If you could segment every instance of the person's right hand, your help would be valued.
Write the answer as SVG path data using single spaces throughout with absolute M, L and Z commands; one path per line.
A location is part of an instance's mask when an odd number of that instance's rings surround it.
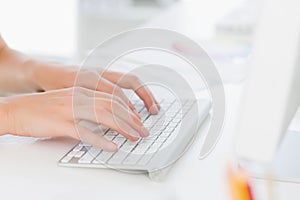
M 5 98 L 5 106 L 7 115 L 6 119 L 7 131 L 11 134 L 22 136 L 38 137 L 69 136 L 87 143 L 107 151 L 116 151 L 118 147 L 114 143 L 78 124 L 79 120 L 85 120 L 104 125 L 115 130 L 130 140 L 135 141 L 140 137 L 145 137 L 150 134 L 144 127 L 139 117 L 128 106 L 121 98 L 114 96 L 110 94 L 91 90 L 79 87 L 74 87 L 66 89 L 56 90 L 41 93 L 37 93 L 14 96 Z

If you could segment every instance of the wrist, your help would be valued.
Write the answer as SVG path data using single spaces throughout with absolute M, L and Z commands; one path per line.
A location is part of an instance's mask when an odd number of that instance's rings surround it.
M 33 81 L 34 79 L 36 85 L 39 86 L 40 90 L 45 90 L 45 91 L 70 87 L 74 85 L 74 81 L 76 78 L 79 68 L 78 66 L 72 65 L 66 65 L 58 63 L 51 63 L 41 62 L 33 71 Z
M 41 63 L 33 59 L 29 58 L 23 62 L 23 73 L 27 80 L 26 81 L 34 91 L 38 91 L 43 89 L 40 84 L 38 77 L 39 72 L 42 65 Z
M 0 56 L 0 65 L 1 69 L 5 72 L 1 77 L 2 84 L 6 82 L 6 83 L 12 85 L 9 87 L 7 86 L 3 88 L 15 93 L 24 92 L 31 92 L 36 91 L 40 88 L 34 79 L 34 74 L 39 63 L 30 57 L 12 49 L 5 45 L 5 47 L 1 49 Z
M 4 40 L 2 38 L 0 33 L 0 56 L 2 51 L 2 50 L 6 48 L 7 46 Z
M 31 74 L 30 75 L 35 85 L 37 86 L 37 90 L 41 90 L 42 91 L 47 89 L 46 85 L 45 87 L 45 82 L 46 82 L 50 81 L 47 79 L 51 79 L 55 80 L 56 77 L 53 77 L 53 74 L 51 69 L 52 67 L 46 63 L 36 61 L 33 65 L 33 63 L 30 65 L 32 69 L 31 72 L 33 73 Z
M 5 101 L 4 98 L 0 98 L 0 135 L 4 135 L 8 133 L 9 133 L 9 130 L 8 125 L 9 127 L 8 118 L 8 105 Z

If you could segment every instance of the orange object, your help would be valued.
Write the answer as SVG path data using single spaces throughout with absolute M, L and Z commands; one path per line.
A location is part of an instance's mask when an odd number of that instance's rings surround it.
M 228 179 L 230 190 L 231 190 L 232 200 L 254 200 L 252 192 L 251 186 L 249 183 L 247 174 L 241 169 L 240 168 L 235 170 L 232 169 L 232 167 L 229 167 L 228 170 Z

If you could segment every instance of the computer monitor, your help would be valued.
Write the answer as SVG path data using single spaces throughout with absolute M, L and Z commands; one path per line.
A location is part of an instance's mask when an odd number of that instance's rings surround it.
M 244 159 L 265 163 L 272 163 L 277 152 L 279 145 L 284 137 L 286 131 L 299 105 L 300 99 L 300 11 L 300 0 L 271 0 L 266 2 L 260 18 L 254 39 L 254 45 L 251 64 L 245 92 L 241 110 L 241 115 L 237 130 L 235 150 L 238 157 Z M 300 153 L 300 145 L 298 150 Z

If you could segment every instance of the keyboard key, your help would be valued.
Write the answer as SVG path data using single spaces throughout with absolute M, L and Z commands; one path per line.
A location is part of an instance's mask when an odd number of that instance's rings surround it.
M 159 138 L 168 138 L 171 134 L 171 132 L 167 132 L 165 131 L 161 133 L 158 137 Z M 173 129 L 174 131 L 174 128 Z
M 146 148 L 141 145 L 142 146 L 138 146 L 133 150 L 135 151 L 131 152 L 131 154 L 140 155 L 141 156 L 145 153 L 148 148 Z
M 110 152 L 102 151 L 95 159 L 93 162 L 93 163 L 98 164 L 102 164 L 106 163 L 106 162 L 114 153 L 115 152 Z
M 161 104 L 160 103 L 161 108 L 167 109 L 173 104 L 169 102 L 165 102 Z
M 173 116 L 172 118 L 170 117 L 165 117 L 163 120 L 165 125 L 166 124 L 167 124 L 174 120 Z
M 178 124 L 182 121 L 181 117 L 180 119 L 173 119 L 172 122 Z
M 131 152 L 131 150 L 139 143 L 137 142 L 133 142 L 128 140 L 123 144 L 122 149 L 122 150 L 127 152 Z
M 148 150 L 146 153 L 147 154 L 151 154 L 157 152 L 162 144 L 160 143 L 154 143 Z
M 153 156 L 152 154 L 147 154 L 145 155 L 139 160 L 138 165 L 144 165 L 148 164 L 148 163 L 151 159 Z
M 129 153 L 121 150 L 120 150 L 114 154 L 113 157 L 108 160 L 108 164 L 114 165 L 117 164 L 121 164 L 124 159 L 125 159 L 128 154 Z
M 63 163 L 67 163 L 73 158 L 70 156 L 66 156 L 60 161 Z
M 168 125 L 168 127 L 174 127 L 172 128 L 178 127 L 176 126 L 180 123 L 174 122 L 170 122 Z
M 166 127 L 162 133 L 163 134 L 164 133 L 168 133 L 169 134 L 173 132 L 175 128 L 171 126 L 167 126 L 169 127 Z
M 81 150 L 83 147 L 79 145 L 77 145 L 77 147 L 76 145 L 74 149 L 73 147 L 73 151 L 77 151 L 76 152 Z
M 161 109 L 158 115 L 150 115 L 142 102 L 139 100 L 132 103 L 140 114 L 144 125 L 150 131 L 150 136 L 146 138 L 142 138 L 135 142 L 129 141 L 117 132 L 104 126 L 98 125 L 94 128 L 94 132 L 98 134 L 105 134 L 104 137 L 112 141 L 118 145 L 119 150 L 116 153 L 103 151 L 88 144 L 81 142 L 60 161 L 63 163 L 83 163 L 103 164 L 107 163 L 111 165 L 117 165 L 121 164 L 128 165 L 144 165 L 148 164 L 159 149 L 166 147 L 172 143 L 178 132 L 178 126 L 181 122 L 184 115 L 191 107 L 194 102 L 181 102 L 173 100 L 171 101 L 165 100 L 164 102 L 160 102 Z
M 123 145 L 121 149 L 122 151 L 127 152 L 128 152 L 128 153 L 132 151 L 135 146 L 133 146 Z
M 155 124 L 160 120 L 158 119 L 162 118 L 163 114 L 162 115 L 163 111 L 162 110 L 159 114 L 155 115 L 150 115 L 146 120 L 144 123 L 148 124 L 152 124 L 153 125 Z
M 148 138 L 144 138 L 138 143 L 141 144 L 147 144 L 151 145 L 154 141 L 156 138 L 157 137 L 146 137 Z
M 155 127 L 163 127 L 165 122 L 164 118 L 162 118 L 157 121 L 156 122 L 154 126 Z
M 162 132 L 164 128 L 165 127 L 161 126 L 157 125 L 158 126 L 154 126 L 148 131 L 150 132 L 150 136 L 156 136 Z
M 105 135 L 106 136 L 117 136 L 118 134 L 119 133 L 113 130 L 109 130 Z
M 133 150 L 131 154 L 144 154 L 149 147 L 152 143 L 142 143 L 138 144 L 134 150 Z
M 123 162 L 123 164 L 128 165 L 135 165 L 140 158 L 141 158 L 141 157 L 140 153 L 139 155 L 137 154 L 133 154 L 131 153 Z
M 135 107 L 137 111 L 141 111 L 144 107 L 144 104 L 142 103 L 137 103 L 133 106 Z
M 178 109 L 179 111 L 182 107 L 180 104 L 176 103 L 172 105 L 168 110 L 171 112 L 178 112 Z
M 171 145 L 174 140 L 174 138 L 168 138 L 163 144 L 161 147 L 161 149 L 164 148 L 169 147 L 167 146 Z
M 153 122 L 147 121 L 143 123 L 144 127 L 149 130 L 150 128 L 151 130 L 151 127 L 155 124 L 151 123 Z
M 67 156 L 70 157 L 74 157 L 78 152 L 79 151 L 72 151 L 68 153 Z
M 80 142 L 78 145 L 80 146 L 91 147 L 91 145 L 83 142 Z
M 91 156 L 96 157 L 102 150 L 98 148 L 93 147 L 89 149 L 87 153 L 88 154 L 93 155 Z
M 126 141 L 123 146 L 127 145 L 128 146 L 135 146 L 139 143 L 139 139 L 138 141 L 134 141 L 126 140 Z
M 104 138 L 106 138 L 108 140 L 112 141 L 115 136 L 105 135 L 104 134 Z
M 158 137 L 155 141 L 154 143 L 163 143 L 168 139 L 165 137 Z
M 94 158 L 94 157 L 91 153 L 87 152 L 84 156 L 81 156 L 83 157 L 79 159 L 78 162 L 81 163 L 91 163 L 91 162 Z
M 167 117 L 171 117 L 171 118 L 175 116 L 177 114 L 177 110 L 176 112 L 173 111 L 171 112 L 172 111 L 165 113 L 166 118 Z
M 141 119 L 141 121 L 144 121 L 149 115 L 149 113 L 145 107 L 140 113 Z
M 98 126 L 93 130 L 91 131 L 93 132 L 100 135 L 103 135 L 110 129 L 108 128 L 100 125 Z
M 82 155 L 86 152 L 84 151 L 78 151 L 76 155 L 73 157 L 78 158 L 82 157 Z
M 118 148 L 120 148 L 122 146 L 126 139 L 123 137 L 117 137 L 112 141 L 117 144 Z

